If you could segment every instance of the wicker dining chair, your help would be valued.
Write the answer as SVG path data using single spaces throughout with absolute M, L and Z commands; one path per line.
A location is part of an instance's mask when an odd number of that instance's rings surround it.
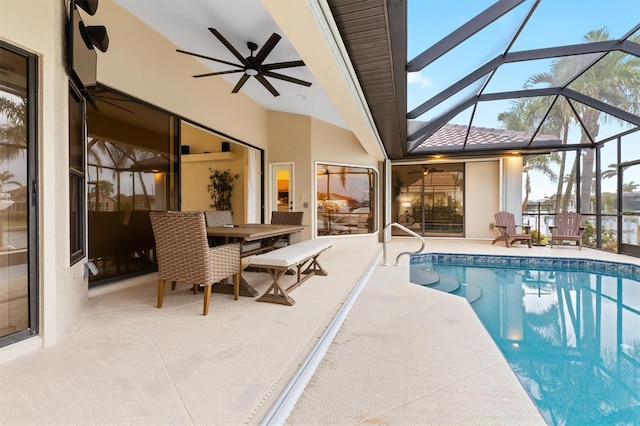
M 208 314 L 211 292 L 211 285 L 229 277 L 233 275 L 234 281 L 234 297 L 238 300 L 240 272 L 240 247 L 238 243 L 227 244 L 210 248 L 208 244 L 204 212 L 151 212 L 150 216 L 156 244 L 156 253 L 158 264 L 158 292 L 157 307 L 162 308 L 165 281 L 172 281 L 172 290 L 174 290 L 176 282 L 183 282 L 192 285 L 196 294 L 200 284 L 205 286 L 203 316 Z
M 207 227 L 214 227 L 218 226 L 231 225 L 233 224 L 232 217 L 232 212 L 228 210 L 220 210 L 218 211 L 208 210 L 204 212 Z
M 303 225 L 303 216 L 304 212 L 300 211 L 272 211 L 271 224 L 294 225 Z M 276 245 L 276 248 L 287 245 L 298 243 L 302 241 L 302 232 L 298 231 L 289 234 L 281 238 Z

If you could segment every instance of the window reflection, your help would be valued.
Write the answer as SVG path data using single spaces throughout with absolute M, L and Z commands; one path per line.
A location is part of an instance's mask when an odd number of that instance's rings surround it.
M 174 145 L 171 130 L 172 117 L 125 96 L 100 88 L 97 96 L 98 110 L 89 110 L 89 139 L 87 153 L 88 171 L 87 194 L 89 229 L 89 257 L 98 267 L 98 275 L 89 279 L 91 283 L 128 274 L 150 271 L 155 268 L 154 240 L 148 212 L 155 210 L 163 211 L 169 209 L 173 195 L 172 190 Z
M 425 235 L 463 236 L 464 232 L 463 226 L 464 190 L 464 164 L 460 163 L 453 164 L 409 165 L 397 165 L 392 168 L 392 189 L 394 196 L 392 207 L 392 220 L 399 223 L 408 228 Z M 403 231 L 393 231 L 399 233 Z
M 28 149 L 27 140 L 29 91 L 27 86 L 28 78 L 27 68 L 28 58 L 0 47 L 0 276 L 0 338 L 24 331 L 38 325 L 30 323 L 29 306 L 34 307 L 36 300 L 36 294 L 29 291 L 29 268 L 28 261 L 29 239 L 28 162 Z
M 317 213 L 317 235 L 367 234 L 376 231 L 375 216 L 375 201 L 377 174 L 372 168 L 332 165 L 319 163 L 316 167 Z

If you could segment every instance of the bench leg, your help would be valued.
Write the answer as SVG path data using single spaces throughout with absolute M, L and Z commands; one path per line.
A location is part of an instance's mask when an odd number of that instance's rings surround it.
M 279 282 L 279 279 L 286 273 L 287 269 L 281 269 L 269 268 L 267 269 L 273 280 L 273 282 L 267 291 L 256 301 L 277 303 L 291 306 L 295 304 L 295 300 L 288 296 L 287 291 L 283 288 Z
M 311 263 L 309 265 L 302 273 L 305 274 L 314 273 L 312 274 L 326 276 L 329 274 L 322 267 L 317 260 L 319 254 L 317 254 L 311 259 Z M 298 275 L 298 279 L 299 281 L 299 277 Z

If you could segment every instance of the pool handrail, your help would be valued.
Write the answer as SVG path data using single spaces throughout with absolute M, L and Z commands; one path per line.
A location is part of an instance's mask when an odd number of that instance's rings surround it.
M 388 228 L 392 227 L 396 227 L 406 232 L 419 239 L 420 239 L 422 245 L 420 249 L 414 252 L 407 251 L 405 252 L 401 252 L 396 258 L 394 266 L 399 265 L 399 260 L 402 255 L 406 255 L 415 254 L 421 253 L 425 247 L 425 243 L 424 238 L 415 232 L 396 222 L 391 222 L 384 227 L 383 232 L 383 261 L 382 266 L 387 266 L 387 242 L 388 244 L 387 235 L 391 233 L 387 233 Z

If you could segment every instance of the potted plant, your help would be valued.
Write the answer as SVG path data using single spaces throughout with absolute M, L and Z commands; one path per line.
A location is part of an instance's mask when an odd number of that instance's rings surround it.
M 222 171 L 215 169 L 209 168 L 209 176 L 210 182 L 207 187 L 211 199 L 211 203 L 210 207 L 215 210 L 232 210 L 231 199 L 235 181 L 239 178 L 239 174 L 232 174 L 229 169 Z

